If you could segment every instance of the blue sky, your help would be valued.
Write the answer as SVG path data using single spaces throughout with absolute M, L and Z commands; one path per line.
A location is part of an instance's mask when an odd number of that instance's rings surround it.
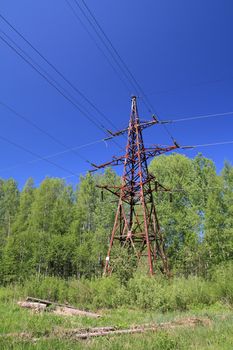
M 229 0 L 136 0 L 100 1 L 86 0 L 87 4 L 139 83 L 153 107 L 153 111 L 162 119 L 172 119 L 227 112 L 233 111 L 233 49 L 232 44 L 233 22 L 233 2 Z M 64 151 L 66 148 L 75 147 L 102 139 L 105 135 L 66 99 L 0 39 L 0 101 L 8 105 L 42 129 L 48 132 L 65 145 L 58 144 L 39 130 L 34 128 L 0 104 L 0 177 L 5 178 L 14 177 L 22 187 L 28 177 L 32 176 L 37 184 L 46 176 L 67 177 L 69 182 L 77 183 L 77 177 L 68 177 L 73 173 L 77 174 L 86 172 L 91 167 L 83 158 L 98 164 L 111 159 L 111 155 L 117 155 L 122 152 L 115 144 L 103 142 L 78 150 L 82 158 L 71 152 L 64 153 L 50 159 L 62 168 L 57 167 L 44 161 L 38 161 L 33 153 L 42 157 Z M 0 13 L 22 34 L 111 121 L 118 129 L 127 126 L 130 110 L 130 95 L 138 93 L 131 87 L 126 89 L 122 82 L 123 76 L 120 72 L 116 73 L 98 47 L 108 55 L 92 28 L 77 6 L 74 0 L 69 1 L 86 27 L 83 27 L 73 13 L 65 0 L 42 0 L 38 1 L 24 0 L 0 0 L 1 6 Z M 182 122 L 167 126 L 170 132 L 181 145 L 193 145 L 232 140 L 233 115 Z M 12 39 L 80 103 L 86 108 L 96 123 L 111 129 L 113 128 L 93 109 L 48 65 L 0 18 L 0 35 L 7 35 Z M 233 144 L 211 147 L 202 147 L 182 152 L 191 158 L 200 151 L 216 163 L 219 172 L 225 160 L 232 161 Z M 171 140 L 162 126 L 158 125 L 145 132 L 145 143 L 171 144 Z M 144 120 L 151 119 L 151 114 L 143 103 L 143 98 L 139 96 L 138 103 L 140 116 Z M 29 150 L 31 154 L 4 141 L 1 136 Z M 119 138 L 118 143 L 123 146 L 125 142 L 125 138 Z M 82 0 L 75 1 L 85 10 Z

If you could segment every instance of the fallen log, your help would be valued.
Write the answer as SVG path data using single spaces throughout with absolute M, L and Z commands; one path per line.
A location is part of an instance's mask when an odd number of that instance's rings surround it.
M 37 302 L 21 301 L 20 300 L 17 304 L 21 307 L 25 308 L 29 308 L 39 312 L 40 311 L 44 311 L 46 307 L 46 304 L 41 303 Z
M 47 300 L 37 298 L 28 296 L 26 299 L 26 302 L 37 304 L 44 305 L 44 309 L 45 309 L 50 306 L 54 306 L 55 308 L 54 313 L 60 315 L 73 315 L 84 316 L 88 317 L 97 318 L 102 317 L 99 314 L 83 310 L 81 310 L 73 306 L 67 304 L 62 304 Z
M 37 298 L 28 296 L 26 299 L 26 301 L 35 302 L 43 303 L 44 304 L 48 306 L 52 305 L 53 304 L 57 304 L 51 301 Z
M 208 319 L 193 318 L 189 318 L 187 319 L 183 319 L 172 322 L 160 323 L 162 324 L 147 325 L 137 326 L 133 328 L 125 329 L 113 329 L 112 331 L 111 326 L 109 329 L 97 330 L 93 329 L 93 328 L 86 332 L 80 333 L 73 333 L 72 338 L 75 339 L 87 339 L 93 337 L 106 336 L 110 336 L 128 334 L 142 333 L 150 331 L 156 331 L 166 329 L 172 329 L 180 327 L 193 327 L 199 325 L 205 325 L 210 324 L 210 320 Z
M 53 334 L 54 335 L 60 337 L 72 338 L 73 337 L 78 334 L 95 333 L 107 331 L 112 331 L 117 329 L 117 327 L 113 326 L 102 326 L 104 327 L 99 327 L 89 328 L 91 327 L 69 329 L 65 329 L 61 327 L 54 329 Z
M 149 327 L 147 328 L 128 329 L 115 330 L 111 331 L 90 332 L 84 333 L 75 334 L 73 338 L 76 339 L 86 339 L 92 337 L 106 336 L 119 335 L 125 334 L 142 333 L 148 331 L 153 331 L 158 329 L 158 327 Z
M 53 312 L 57 315 L 72 316 L 70 315 L 84 316 L 88 317 L 97 318 L 102 317 L 98 314 L 97 314 L 90 312 L 82 310 L 80 310 L 76 308 L 63 306 L 64 307 L 56 306 L 54 311 Z
M 184 327 L 194 327 L 198 325 L 211 326 L 211 319 L 205 318 L 189 317 L 191 318 L 184 318 L 169 322 L 157 324 L 147 324 L 135 326 L 131 328 L 127 329 L 116 329 L 118 328 L 113 326 L 99 327 L 89 328 L 69 329 L 65 329 L 59 328 L 52 330 L 52 332 L 43 336 L 39 338 L 35 338 L 32 333 L 15 333 L 1 334 L 0 338 L 6 337 L 10 337 L 28 340 L 35 342 L 40 339 L 52 339 L 56 338 L 63 339 L 84 340 L 93 337 L 106 336 L 110 336 L 128 334 L 144 333 L 149 331 L 154 332 L 160 330 L 166 330 Z

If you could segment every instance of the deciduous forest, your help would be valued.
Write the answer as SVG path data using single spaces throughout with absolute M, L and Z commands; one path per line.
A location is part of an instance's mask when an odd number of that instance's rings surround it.
M 102 193 L 97 184 L 119 184 L 120 178 L 110 167 L 102 174 L 88 174 L 81 178 L 76 189 L 69 185 L 63 179 L 46 177 L 38 187 L 34 186 L 33 179 L 29 178 L 23 189 L 19 189 L 14 179 L 0 180 L 0 218 L 1 222 L 0 271 L 0 291 L 2 348 L 31 349 L 36 341 L 38 349 L 105 349 L 109 348 L 160 349 L 230 349 L 232 344 L 233 268 L 233 224 L 232 220 L 233 202 L 233 167 L 226 161 L 220 174 L 217 173 L 214 163 L 200 154 L 193 159 L 178 154 L 154 158 L 150 164 L 149 170 L 163 185 L 172 190 L 172 198 L 169 192 L 155 192 L 155 200 L 165 243 L 171 274 L 169 278 L 161 273 L 158 262 L 155 276 L 149 276 L 146 261 L 142 259 L 140 264 L 136 266 L 134 257 L 125 249 L 119 247 L 113 259 L 113 271 L 110 277 L 102 277 L 103 268 L 117 204 L 111 193 Z M 19 310 L 16 302 L 29 295 L 62 303 L 74 305 L 80 308 L 99 312 L 102 316 L 100 321 L 52 315 L 48 312 L 37 314 L 31 313 L 27 310 Z M 163 330 L 129 337 L 125 335 L 82 343 L 75 341 L 75 333 L 67 340 L 67 334 L 63 332 L 68 329 L 95 329 L 90 327 L 115 325 L 119 330 L 139 324 L 154 324 L 158 327 L 168 327 L 168 331 Z M 199 326 L 192 330 L 186 328 L 192 327 L 193 322 L 198 322 Z
M 116 205 L 116 201 L 110 193 L 103 193 L 95 186 L 100 183 L 105 184 L 116 183 L 121 181 L 113 170 L 109 169 L 102 175 L 92 175 L 88 174 L 81 178 L 76 190 L 58 178 L 45 178 L 38 188 L 34 188 L 33 179 L 29 178 L 23 189 L 19 190 L 14 179 L 0 180 L 0 233 L 1 237 L 0 256 L 1 271 L 0 278 L 2 285 L 18 281 L 22 281 L 36 275 L 48 276 L 86 278 L 93 278 L 101 275 L 103 261 L 106 255 L 109 237 L 112 229 Z M 195 275 L 206 277 L 213 267 L 231 261 L 233 257 L 233 198 L 232 194 L 233 184 L 233 167 L 226 162 L 220 175 L 216 173 L 215 166 L 212 161 L 200 155 L 192 159 L 176 154 L 167 157 L 163 156 L 153 160 L 150 165 L 150 172 L 155 175 L 159 182 L 173 190 L 172 198 L 166 193 L 159 193 L 155 199 L 164 236 L 170 267 L 173 275 L 184 276 Z M 126 275 L 130 277 L 134 269 L 126 272 L 123 260 L 117 262 L 115 269 L 117 274 L 122 278 Z

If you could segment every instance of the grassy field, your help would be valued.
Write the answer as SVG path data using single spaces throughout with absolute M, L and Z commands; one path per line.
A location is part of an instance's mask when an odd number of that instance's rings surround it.
M 219 304 L 203 309 L 191 310 L 187 312 L 158 313 L 155 311 L 146 311 L 138 309 L 127 309 L 123 308 L 108 310 L 100 310 L 102 317 L 99 319 L 89 319 L 85 317 L 79 317 L 75 316 L 69 317 L 59 316 L 46 312 L 39 314 L 32 313 L 30 310 L 22 309 L 16 304 L 16 300 L 13 299 L 9 300 L 2 300 L 0 306 L 0 349 L 26 349 L 50 350 L 61 349 L 67 350 L 72 349 L 147 349 L 169 350 L 172 349 L 190 349 L 233 350 L 233 313 L 231 309 L 226 306 Z M 65 329 L 71 329 L 83 327 L 116 326 L 120 328 L 127 328 L 133 325 L 138 325 L 148 323 L 161 323 L 191 316 L 196 316 L 210 319 L 210 324 L 197 326 L 193 328 L 185 327 L 141 334 L 101 337 L 93 339 L 77 341 L 70 339 L 60 339 L 59 334 Z M 30 339 L 23 339 L 18 335 L 23 332 L 30 333 Z
M 33 278 L 22 283 L 0 287 L 0 350 L 11 349 L 21 350 L 36 349 L 40 350 L 97 349 L 101 350 L 126 349 L 184 350 L 189 349 L 194 350 L 233 350 L 233 271 L 231 266 L 222 270 L 211 280 L 204 280 L 195 276 L 187 279 L 181 278 L 175 278 L 168 280 L 157 278 L 152 279 L 143 275 L 136 276 L 124 285 L 114 278 L 86 280 L 71 279 L 67 281 L 53 277 Z M 171 327 L 141 334 L 119 335 L 79 340 L 64 335 L 65 330 L 71 330 L 89 327 L 114 326 L 120 329 L 125 329 L 139 325 L 148 324 L 160 324 L 166 322 L 174 322 L 180 319 L 187 319 L 191 317 L 198 317 L 208 321 L 191 328 L 188 322 L 185 327 Z M 28 295 L 63 303 L 68 303 L 75 306 L 100 313 L 103 317 L 96 319 L 92 319 L 85 317 L 56 315 L 51 312 L 35 313 L 30 310 L 20 308 L 17 304 L 18 300 L 23 300 Z

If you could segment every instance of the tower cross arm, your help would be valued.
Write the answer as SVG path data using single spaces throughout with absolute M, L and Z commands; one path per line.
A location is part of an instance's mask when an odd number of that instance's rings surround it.
M 156 146 L 145 148 L 144 151 L 146 155 L 147 159 L 153 157 L 166 153 L 170 151 L 172 151 L 181 147 L 175 142 L 174 145 L 170 146 L 163 147 L 161 146 Z
M 94 169 L 90 170 L 90 172 L 93 172 L 106 167 L 110 166 L 114 166 L 121 165 L 123 164 L 125 159 L 125 155 L 117 157 L 113 157 L 111 161 L 98 165 L 97 165 L 93 163 L 90 164 L 92 165 Z
M 144 121 L 138 124 L 138 127 L 142 130 L 143 130 L 149 127 L 160 123 L 155 116 L 153 116 L 153 120 L 148 121 Z M 129 129 L 128 127 L 119 131 L 113 132 L 109 130 L 107 130 L 110 135 L 110 136 L 104 139 L 106 141 L 111 139 L 117 136 L 123 135 L 127 133 Z
M 153 157 L 160 155 L 178 148 L 180 148 L 180 147 L 175 141 L 174 145 L 170 146 L 163 147 L 161 146 L 155 146 L 147 148 L 144 148 L 144 152 L 146 156 L 147 159 Z M 99 165 L 92 163 L 91 164 L 93 167 L 94 168 L 90 170 L 90 172 L 94 172 L 100 169 L 110 166 L 114 166 L 123 165 L 125 161 L 126 157 L 126 155 L 121 155 L 123 156 L 116 157 L 114 156 L 111 161 L 104 163 L 103 163 Z

